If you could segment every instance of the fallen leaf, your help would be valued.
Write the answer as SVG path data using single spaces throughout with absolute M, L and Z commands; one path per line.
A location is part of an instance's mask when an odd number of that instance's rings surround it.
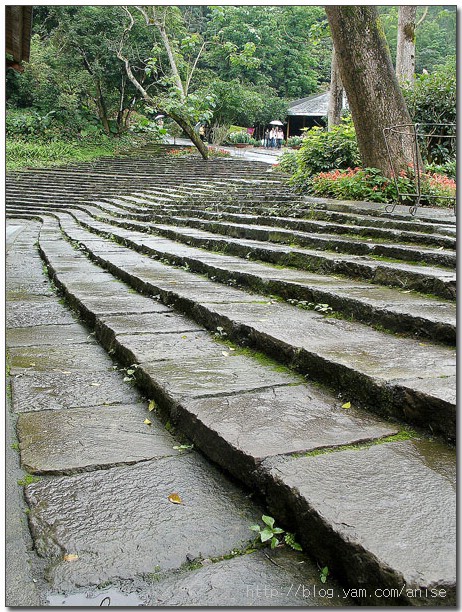
M 64 555 L 64 561 L 71 562 L 76 560 L 80 557 L 78 555 L 74 554 L 66 554 L 68 555 Z
M 222 351 L 222 355 L 226 357 L 229 356 L 229 353 L 225 351 Z
M 62 371 L 62 374 L 66 374 L 67 375 L 73 373 L 70 371 Z M 93 383 L 92 383 L 93 385 L 95 384 Z
M 348 409 L 351 408 L 351 402 L 347 402 L 342 405 L 343 410 L 344 409 Z
M 30 364 L 28 365 L 32 367 L 36 365 L 35 362 L 31 362 L 32 363 L 28 363 Z
M 178 493 L 173 493 L 168 496 L 168 499 L 171 503 L 176 504 L 182 504 L 183 502 L 181 498 Z
M 146 418 L 144 421 L 144 424 L 149 425 L 153 424 L 152 423 L 149 419 Z
M 100 386 L 100 383 L 95 382 L 91 382 L 90 385 L 93 386 Z
M 154 400 L 150 400 L 148 407 L 148 409 L 150 412 L 156 409 L 156 404 Z
M 131 375 L 136 371 L 133 369 L 127 369 L 126 371 L 127 375 Z

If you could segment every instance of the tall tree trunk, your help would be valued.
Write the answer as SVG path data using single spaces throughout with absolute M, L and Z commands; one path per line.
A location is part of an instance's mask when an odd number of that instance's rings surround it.
M 398 29 L 396 64 L 396 74 L 399 83 L 403 83 L 407 82 L 412 86 L 414 81 L 415 67 L 415 40 L 416 18 L 417 6 L 399 6 Z
M 328 111 L 328 130 L 330 131 L 334 125 L 340 125 L 343 105 L 343 88 L 336 58 L 335 45 L 332 52 L 330 89 Z
M 384 128 L 411 123 L 411 119 L 395 74 L 385 36 L 380 24 L 379 15 L 375 6 L 344 6 L 325 6 L 337 57 L 337 61 L 343 85 L 345 89 L 356 131 L 357 139 L 363 166 L 379 168 L 386 176 L 392 176 L 394 171 L 407 168 L 408 164 L 414 163 L 412 144 L 412 139 L 407 137 L 391 139 L 389 143 L 393 168 L 389 160 L 386 141 L 383 132 Z
M 168 111 L 168 113 L 164 111 L 169 116 L 178 124 L 189 137 L 193 143 L 199 151 L 204 160 L 207 160 L 209 155 L 208 148 L 200 138 L 199 134 L 195 131 L 193 126 L 187 121 L 178 114 L 172 111 Z

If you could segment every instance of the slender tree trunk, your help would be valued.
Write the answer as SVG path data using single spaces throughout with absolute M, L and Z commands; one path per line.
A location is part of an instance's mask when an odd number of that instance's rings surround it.
M 415 40 L 416 18 L 417 6 L 399 6 L 398 29 L 396 64 L 396 74 L 399 83 L 408 83 L 412 86 L 414 81 L 415 67 Z
M 328 111 L 328 130 L 331 130 L 333 126 L 340 124 L 343 105 L 343 88 L 336 58 L 335 46 L 334 45 L 332 54 L 331 71 L 331 78 Z
M 336 52 L 337 60 L 342 82 L 346 92 L 356 131 L 357 139 L 363 166 L 378 168 L 387 176 L 414 163 L 411 137 L 401 137 L 390 139 L 389 143 L 393 167 L 388 156 L 387 143 L 382 129 L 396 125 L 411 124 L 411 119 L 396 78 L 385 36 L 380 23 L 378 11 L 375 6 L 343 6 L 325 6 Z
M 94 78 L 95 86 L 97 95 L 96 100 L 98 111 L 103 128 L 107 135 L 110 135 L 110 128 L 107 115 L 107 110 L 104 97 L 101 88 L 99 80 L 100 79 Z

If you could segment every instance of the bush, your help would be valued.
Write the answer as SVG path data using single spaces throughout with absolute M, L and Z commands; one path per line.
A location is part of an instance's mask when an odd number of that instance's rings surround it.
M 298 156 L 296 151 L 285 151 L 279 159 L 278 170 L 288 174 L 293 174 L 297 171 L 298 163 Z
M 229 134 L 227 138 L 227 142 L 231 144 L 251 144 L 253 139 L 252 138 L 247 132 L 241 131 L 237 132 L 237 131 Z
M 330 132 L 323 128 L 315 127 L 307 130 L 302 140 L 301 148 L 296 155 L 297 162 L 295 171 L 288 182 L 297 189 L 303 190 L 309 182 L 311 176 L 320 172 L 357 166 L 360 162 L 359 152 L 356 140 L 355 131 L 351 119 L 345 117 L 340 125 L 335 126 Z
M 303 142 L 303 138 L 299 136 L 292 136 L 287 139 L 286 145 L 289 147 L 297 147 L 301 146 Z
M 422 131 L 428 133 L 433 131 L 438 134 L 455 134 L 456 112 L 456 72 L 447 67 L 431 74 L 417 75 L 413 88 L 403 87 L 403 93 L 411 115 L 412 121 L 421 124 L 455 124 L 448 126 L 423 126 Z M 422 156 L 427 163 L 444 164 L 455 159 L 456 151 L 456 145 L 455 138 L 433 137 L 422 138 Z
M 387 203 L 399 200 L 398 192 L 395 181 L 382 175 L 379 169 L 372 168 L 356 169 L 337 170 L 319 173 L 311 178 L 307 187 L 308 193 L 319 196 L 350 200 L 360 200 Z M 456 184 L 454 180 L 444 175 L 428 172 L 421 175 L 421 189 L 422 197 L 421 204 L 441 206 L 450 206 L 456 194 Z M 402 171 L 397 178 L 398 187 L 401 194 L 411 194 L 416 192 L 416 184 L 413 172 L 411 168 L 408 172 Z M 416 203 L 413 197 L 401 198 L 401 202 L 408 204 Z

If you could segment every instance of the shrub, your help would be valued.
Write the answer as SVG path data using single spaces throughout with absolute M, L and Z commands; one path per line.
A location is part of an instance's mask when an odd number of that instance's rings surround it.
M 251 144 L 252 139 L 250 135 L 246 132 L 242 131 L 237 131 L 229 134 L 227 138 L 227 142 L 231 144 Z
M 303 142 L 303 138 L 299 136 L 292 136 L 287 139 L 286 145 L 289 147 L 297 147 L 301 146 Z
M 289 183 L 297 189 L 302 190 L 307 186 L 311 176 L 320 172 L 357 166 L 360 162 L 359 152 L 356 140 L 355 131 L 351 119 L 345 117 L 340 125 L 335 126 L 330 132 L 323 128 L 315 127 L 307 131 L 302 140 L 301 148 L 296 155 L 297 164 Z
M 339 199 L 354 200 L 361 200 L 386 203 L 395 201 L 399 199 L 395 181 L 382 175 L 379 169 L 372 168 L 356 169 L 336 170 L 318 173 L 310 179 L 307 189 L 309 193 L 317 196 L 332 197 Z M 441 206 L 450 206 L 452 202 L 451 198 L 455 198 L 456 192 L 456 184 L 454 180 L 444 175 L 428 172 L 421 175 L 421 189 L 422 197 L 421 204 Z M 397 178 L 399 194 L 411 194 L 416 192 L 416 186 L 414 172 L 410 168 L 408 172 L 402 171 Z M 402 203 L 411 204 L 415 203 L 415 198 L 408 196 L 401 199 Z
M 279 170 L 288 174 L 293 174 L 296 172 L 298 165 L 298 156 L 296 151 L 285 151 L 279 159 L 278 168 Z
M 456 74 L 448 66 L 431 74 L 417 75 L 413 88 L 403 87 L 403 93 L 411 115 L 413 122 L 421 124 L 456 124 Z M 446 138 L 439 136 L 435 136 L 422 139 L 422 156 L 427 163 L 444 164 L 455 159 L 456 151 L 456 143 L 454 138 Z M 422 131 L 429 133 L 433 132 L 439 134 L 455 134 L 455 127 L 445 125 L 433 126 L 424 126 Z

